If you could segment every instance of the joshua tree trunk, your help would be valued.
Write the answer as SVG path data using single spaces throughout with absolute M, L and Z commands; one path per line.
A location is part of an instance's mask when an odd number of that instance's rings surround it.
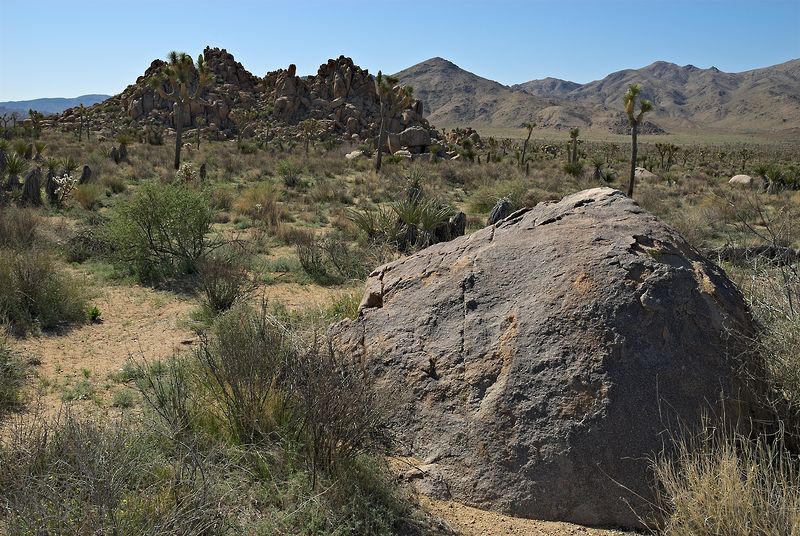
M 576 137 L 572 139 L 571 164 L 575 165 L 577 162 L 577 137 Z
M 629 183 L 628 189 L 627 193 L 628 197 L 632 197 L 634 189 L 635 174 L 637 159 L 637 143 L 638 125 L 635 124 L 631 126 L 632 145 L 631 148 L 631 163 Z
M 385 113 L 385 106 L 383 102 L 381 102 L 380 111 L 381 120 L 379 130 L 375 168 L 376 172 L 380 171 L 382 162 L 382 147 L 383 141 L 385 134 L 385 126 L 386 122 Z
M 176 134 L 176 140 L 174 164 L 175 171 L 180 168 L 182 136 L 183 125 L 182 124 L 181 107 L 180 102 L 176 101 L 173 106 L 173 114 L 175 122 Z
M 532 133 L 532 128 L 528 128 L 528 134 L 524 143 L 523 146 L 522 154 L 520 164 L 521 167 L 525 165 L 525 161 L 527 149 Z

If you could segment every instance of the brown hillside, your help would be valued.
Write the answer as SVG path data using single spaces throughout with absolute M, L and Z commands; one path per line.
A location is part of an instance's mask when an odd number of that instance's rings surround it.
M 509 87 L 480 77 L 440 58 L 433 58 L 398 73 L 401 82 L 414 86 L 416 94 L 425 104 L 429 119 L 436 124 L 517 127 L 531 118 L 543 127 L 566 128 L 576 126 L 614 132 L 620 131 L 621 98 L 630 83 L 642 84 L 644 97 L 652 99 L 656 108 L 650 116 L 653 132 L 660 127 L 668 130 L 711 129 L 747 133 L 770 132 L 789 132 L 800 127 L 800 59 L 773 66 L 740 73 L 725 73 L 715 68 L 703 69 L 690 65 L 682 67 L 668 62 L 656 62 L 644 68 L 618 71 L 600 80 L 583 85 L 553 78 L 531 81 Z

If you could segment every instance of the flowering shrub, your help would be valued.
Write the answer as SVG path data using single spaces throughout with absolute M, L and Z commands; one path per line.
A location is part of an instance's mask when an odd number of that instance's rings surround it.
M 58 204 L 61 205 L 66 201 L 75 189 L 78 183 L 78 179 L 67 173 L 62 174 L 64 175 L 52 177 L 56 185 L 55 190 Z

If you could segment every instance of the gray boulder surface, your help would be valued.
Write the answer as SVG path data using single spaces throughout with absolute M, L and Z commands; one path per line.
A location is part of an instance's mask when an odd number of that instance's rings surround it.
M 487 225 L 493 225 L 506 218 L 511 212 L 511 202 L 505 198 L 499 199 L 492 209 L 487 219 Z
M 722 412 L 731 421 L 754 412 L 749 383 L 739 378 L 741 347 L 729 330 L 747 336 L 754 328 L 742 296 L 720 268 L 704 258 L 673 230 L 620 192 L 609 188 L 595 188 L 515 213 L 499 223 L 377 268 L 368 278 L 358 317 L 330 326 L 333 348 L 362 358 L 373 374 L 376 388 L 398 401 L 391 422 L 398 436 L 398 454 L 418 460 L 423 478 L 415 481 L 426 493 L 521 517 L 575 522 L 589 525 L 640 528 L 651 513 L 647 501 L 654 498 L 648 458 L 661 451 L 680 424 L 696 425 L 703 412 Z

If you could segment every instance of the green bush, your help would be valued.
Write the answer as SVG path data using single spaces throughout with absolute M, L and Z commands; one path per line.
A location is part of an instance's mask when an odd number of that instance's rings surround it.
M 367 264 L 369 257 L 359 246 L 353 246 L 341 232 L 332 232 L 324 237 L 318 238 L 312 233 L 306 233 L 296 241 L 296 249 L 299 261 L 304 270 L 312 279 L 321 284 L 332 284 L 350 280 L 359 280 L 364 278 L 373 268 Z
M 285 159 L 279 161 L 276 165 L 275 169 L 276 173 L 280 176 L 286 186 L 292 188 L 298 186 L 300 182 L 300 176 L 302 169 L 300 165 L 290 160 Z
M 153 282 L 161 279 L 195 273 L 199 262 L 210 245 L 206 236 L 213 221 L 213 212 L 205 194 L 181 184 L 148 183 L 140 187 L 128 202 L 120 206 L 112 216 L 107 228 L 108 243 L 114 245 L 113 257 L 120 263 L 126 266 L 143 282 Z
M 48 255 L 35 250 L 15 252 L 8 250 L 0 250 L 0 323 L 4 322 L 9 323 L 13 331 L 22 335 L 37 328 L 45 330 L 52 329 L 64 324 L 85 322 L 86 301 L 82 287 L 75 280 L 60 273 Z
M 101 205 L 100 201 L 102 196 L 104 195 L 104 189 L 98 184 L 94 183 L 80 184 L 72 193 L 73 198 L 77 201 L 80 206 L 86 210 L 94 210 Z

